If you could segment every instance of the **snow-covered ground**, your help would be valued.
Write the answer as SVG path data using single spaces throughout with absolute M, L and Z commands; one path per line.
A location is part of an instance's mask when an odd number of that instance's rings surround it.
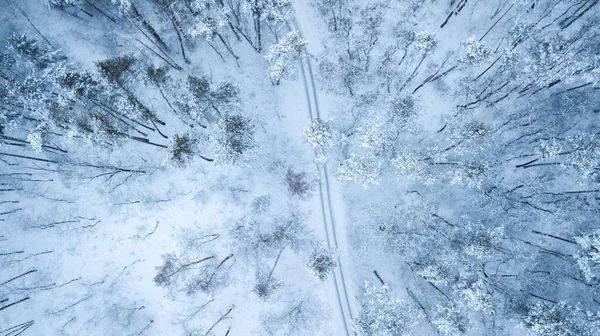
M 598 88 L 600 69 L 597 53 L 598 0 L 503 1 L 321 1 L 25 0 L 6 4 L 0 19 L 0 84 L 0 336 L 33 335 L 453 335 L 596 335 L 598 328 L 598 196 Z

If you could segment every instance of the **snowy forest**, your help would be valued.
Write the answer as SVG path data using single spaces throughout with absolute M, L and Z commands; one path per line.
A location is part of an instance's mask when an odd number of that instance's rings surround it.
M 600 0 L 0 0 L 0 336 L 55 335 L 149 335 L 224 336 L 246 335 L 422 336 L 600 336 Z

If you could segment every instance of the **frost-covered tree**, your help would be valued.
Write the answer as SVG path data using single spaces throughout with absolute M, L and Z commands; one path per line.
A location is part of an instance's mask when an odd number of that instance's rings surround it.
M 576 169 L 584 180 L 594 176 L 595 176 L 597 169 L 600 164 L 600 150 L 598 146 L 599 144 L 595 134 L 577 133 L 566 138 L 570 150 L 567 153 L 567 162 L 566 164 Z
M 250 9 L 250 12 L 254 26 L 254 32 L 255 36 L 254 43 L 250 43 L 258 53 L 262 52 L 265 39 L 265 33 L 264 24 L 273 32 L 281 29 L 285 22 L 291 15 L 292 8 L 290 0 L 264 1 L 266 0 L 244 0 L 244 4 L 246 8 Z
M 351 153 L 349 157 L 343 161 L 337 169 L 337 175 L 340 180 L 350 182 L 356 183 L 365 188 L 374 185 L 378 185 L 380 182 L 381 166 L 381 161 L 373 157 L 368 156 L 364 157 L 359 156 L 353 153 Z
M 393 122 L 396 128 L 402 130 L 409 129 L 410 124 L 417 115 L 417 105 L 414 96 L 410 95 L 405 96 L 401 96 L 393 98 L 390 104 L 388 115 L 389 120 Z
M 393 156 L 397 145 L 399 133 L 398 131 L 388 127 L 379 118 L 368 122 L 366 126 L 357 129 L 357 143 L 359 147 L 365 148 L 374 160 L 378 158 L 384 160 L 389 157 Z
M 404 178 L 412 179 L 422 181 L 424 184 L 429 185 L 433 184 L 439 178 L 430 171 L 430 166 L 422 155 L 409 149 L 402 148 L 396 152 L 395 157 L 391 160 L 391 164 L 397 174 Z
M 20 130 L 26 130 L 27 134 L 14 134 L 15 138 L 31 136 L 31 140 L 36 140 L 37 149 L 60 148 L 49 143 L 55 135 L 62 136 L 60 142 L 68 146 L 73 145 L 76 138 L 86 143 L 98 145 L 114 144 L 119 139 L 127 138 L 130 132 L 138 132 L 133 124 L 140 118 L 139 114 L 126 116 L 129 120 L 122 116 L 128 112 L 117 110 L 117 102 L 122 100 L 113 96 L 115 92 L 109 83 L 96 73 L 76 72 L 76 65 L 69 63 L 66 57 L 59 51 L 42 46 L 35 40 L 22 35 L 13 35 L 9 40 L 9 46 L 0 59 L 0 66 L 5 89 L 0 99 L 5 107 L 3 111 L 14 126 L 19 125 Z
M 494 227 L 485 223 L 478 223 L 470 221 L 468 218 L 464 218 L 464 220 L 461 224 L 461 229 L 456 231 L 457 244 L 459 240 L 464 253 L 477 259 L 482 260 L 488 259 L 494 255 L 494 252 L 501 248 L 501 244 L 505 237 L 505 230 L 503 226 Z
M 310 121 L 310 125 L 304 129 L 304 136 L 313 148 L 321 149 L 325 149 L 333 146 L 341 142 L 342 138 L 340 133 L 334 128 L 331 120 L 327 121 L 317 118 L 315 118 Z
M 470 326 L 469 320 L 465 310 L 459 306 L 454 304 L 447 304 L 443 305 L 436 305 L 433 312 L 432 323 L 440 334 L 446 336 L 457 336 L 466 335 L 469 330 Z
M 336 252 L 326 248 L 319 244 L 314 248 L 309 257 L 309 261 L 307 262 L 307 266 L 312 274 L 320 280 L 324 281 L 328 278 L 330 273 L 333 272 L 334 268 L 337 267 L 337 263 L 335 259 Z
M 16 34 L 8 38 L 8 45 L 9 49 L 14 51 L 18 55 L 31 61 L 37 68 L 44 69 L 59 62 L 63 62 L 66 61 L 66 57 L 58 50 L 53 51 L 39 44 L 37 40 L 30 38 L 23 34 Z
M 310 234 L 305 222 L 305 215 L 295 210 L 292 210 L 285 214 L 275 213 L 263 213 L 260 219 L 248 221 L 241 220 L 232 227 L 231 234 L 237 242 L 238 247 L 243 254 L 249 256 L 262 256 L 275 255 L 285 249 L 289 249 L 298 252 L 305 248 L 310 239 Z M 266 215 L 272 216 L 265 218 Z
M 131 8 L 132 4 L 132 0 L 111 0 L 111 1 L 121 12 L 125 12 L 129 10 Z
M 190 29 L 190 35 L 193 37 L 201 36 L 219 55 L 221 55 L 214 44 L 217 39 L 225 48 L 232 57 L 237 61 L 239 58 L 233 50 L 233 49 L 225 34 L 225 27 L 224 22 L 218 21 L 219 17 L 219 12 L 215 13 L 215 17 L 209 16 L 204 11 L 205 8 L 202 8 L 202 15 L 196 15 L 194 19 L 195 23 Z
M 324 333 L 323 329 L 326 323 L 327 313 L 323 311 L 321 302 L 314 298 L 309 297 L 301 300 L 295 300 L 289 303 L 284 304 L 283 307 L 276 307 L 262 316 L 262 331 L 258 332 L 259 335 L 271 336 L 280 335 L 293 335 L 306 336 Z
M 214 243 L 218 241 L 220 237 L 218 234 L 204 234 L 198 237 L 188 237 L 185 247 L 181 253 L 167 253 L 162 256 L 163 263 L 156 267 L 157 273 L 153 279 L 154 283 L 158 286 L 168 289 L 171 294 L 176 296 L 178 292 L 183 292 L 190 297 L 199 293 L 212 293 L 221 288 L 227 286 L 229 279 L 229 274 L 228 270 L 235 259 L 234 254 L 218 255 L 220 254 L 215 252 Z
M 459 63 L 469 66 L 479 65 L 489 59 L 492 55 L 492 49 L 476 38 L 476 37 L 472 36 L 463 42 L 464 48 L 464 55 L 459 59 Z
M 415 328 L 423 318 L 422 314 L 400 299 L 391 297 L 385 288 L 379 290 L 367 282 L 364 288 L 364 293 L 360 300 L 361 308 L 359 314 L 353 322 L 355 330 L 359 335 L 364 336 L 386 335 L 387 336 L 404 336 L 413 335 Z
M 528 306 L 527 315 L 524 317 L 522 325 L 531 335 L 542 336 L 555 336 L 572 335 L 591 336 L 596 334 L 600 325 L 600 313 L 596 313 L 585 311 L 579 308 L 569 305 L 564 302 L 559 302 L 555 304 L 545 303 L 538 303 Z
M 594 233 L 577 237 L 575 239 L 580 249 L 573 255 L 581 272 L 582 277 L 588 282 L 589 282 L 600 277 L 600 232 L 594 232 Z
M 334 32 L 343 31 L 347 31 L 346 26 L 350 24 L 351 18 L 351 2 L 346 0 L 326 0 L 324 1 L 315 1 L 314 5 L 317 9 L 323 18 L 326 22 L 329 30 Z
M 281 256 L 286 246 L 283 246 L 275 259 L 273 266 L 268 268 L 259 266 L 256 271 L 255 280 L 256 281 L 253 290 L 254 292 L 260 299 L 265 300 L 273 296 L 283 285 L 283 281 L 275 277 L 273 274 L 277 266 Z
M 50 7 L 53 7 L 60 8 L 64 6 L 75 6 L 79 7 L 83 5 L 84 2 L 81 0 L 42 0 L 43 3 Z
M 495 314 L 494 300 L 491 294 L 491 290 L 487 289 L 487 284 L 481 279 L 469 283 L 465 281 L 460 282 L 455 285 L 454 291 L 461 299 L 460 303 L 477 312 L 481 311 L 486 314 Z
M 299 62 L 308 55 L 306 47 L 307 41 L 302 38 L 297 30 L 292 30 L 277 43 L 272 45 L 269 49 L 269 53 L 265 57 L 270 64 L 268 70 L 269 77 L 274 84 L 279 84 L 281 80 L 294 79 L 298 70 Z
M 274 277 L 271 270 L 260 269 L 256 271 L 255 281 L 256 281 L 254 286 L 253 291 L 260 299 L 265 300 L 273 296 L 283 286 L 283 282 L 281 280 Z
M 415 274 L 427 281 L 439 287 L 447 286 L 449 284 L 454 280 L 451 267 L 452 265 L 448 265 L 445 263 L 438 263 L 424 264 L 420 263 L 419 265 L 420 267 L 415 270 Z

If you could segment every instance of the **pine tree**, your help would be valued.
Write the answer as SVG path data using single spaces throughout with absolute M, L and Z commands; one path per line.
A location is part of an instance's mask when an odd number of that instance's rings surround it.
M 189 133 L 184 134 L 176 134 L 172 136 L 171 142 L 167 150 L 167 155 L 164 161 L 174 166 L 182 168 L 190 164 L 190 163 L 197 154 L 198 149 L 197 147 L 198 143 L 198 139 Z
M 217 125 L 216 144 L 215 154 L 218 162 L 225 163 L 237 163 L 243 161 L 243 155 L 251 151 L 255 146 L 253 126 L 248 118 L 241 115 L 229 115 L 220 120 Z

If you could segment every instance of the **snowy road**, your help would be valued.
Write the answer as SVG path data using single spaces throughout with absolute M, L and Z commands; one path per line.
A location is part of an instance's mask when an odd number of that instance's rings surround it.
M 319 164 L 319 194 L 324 233 L 325 233 L 328 248 L 340 251 L 340 245 L 336 228 L 343 232 L 343 223 L 336 222 L 336 218 L 344 218 L 343 212 L 337 216 L 336 213 L 341 208 L 335 207 L 330 179 L 330 174 L 326 163 L 324 164 Z M 342 260 L 342 253 L 339 253 L 337 257 L 338 267 L 334 270 L 331 282 L 336 295 L 338 309 L 336 314 L 339 320 L 336 325 L 344 329 L 336 331 L 336 335 L 346 334 L 348 336 L 357 334 L 352 329 L 353 310 L 350 302 Z M 321 114 L 315 81 L 310 57 L 306 57 L 301 62 L 301 71 L 307 103 L 309 115 L 311 119 L 315 118 L 324 119 Z M 297 20 L 293 23 L 299 32 L 302 38 L 305 38 L 300 25 Z M 316 158 L 319 154 L 315 148 L 314 153 Z M 342 200 L 336 200 L 337 205 Z

